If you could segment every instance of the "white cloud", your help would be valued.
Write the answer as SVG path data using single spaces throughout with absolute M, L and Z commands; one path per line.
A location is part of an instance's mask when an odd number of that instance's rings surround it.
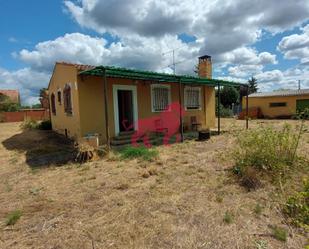
M 255 75 L 259 83 L 258 85 L 260 91 L 270 91 L 273 89 L 277 89 L 281 88 L 288 89 L 297 89 L 298 85 L 298 81 L 300 80 L 302 89 L 303 88 L 309 88 L 309 72 L 308 68 L 302 67 L 295 67 L 297 68 L 292 68 L 284 71 L 278 70 L 265 71 Z
M 32 104 L 38 102 L 38 98 L 39 90 L 44 87 L 47 87 L 50 78 L 50 74 L 42 72 L 35 71 L 29 68 L 24 68 L 19 70 L 13 71 L 9 71 L 5 69 L 0 68 L 0 89 L 18 89 L 20 90 L 22 102 L 25 104 Z
M 79 33 L 73 33 L 67 34 L 54 40 L 42 42 L 36 45 L 34 50 L 30 51 L 25 49 L 19 52 L 16 56 L 36 70 L 50 71 L 56 61 L 65 61 L 84 64 L 99 65 L 101 64 L 137 68 L 160 71 L 166 69 L 168 65 L 172 64 L 171 54 L 163 55 L 163 52 L 169 50 L 175 46 L 182 48 L 176 51 L 177 61 L 190 61 L 193 71 L 194 63 L 191 59 L 193 58 L 197 59 L 199 47 L 184 43 L 175 36 L 167 35 L 160 39 L 157 39 L 153 37 L 145 38 L 138 36 L 132 36 L 125 38 L 118 42 L 114 42 L 107 46 L 107 42 L 104 38 L 92 37 Z M 181 65 L 184 71 L 186 71 L 185 62 Z
M 181 33 L 185 33 L 193 35 L 199 39 L 205 41 L 200 51 L 201 54 L 207 53 L 212 55 L 216 58 L 222 54 L 253 43 L 260 38 L 262 30 L 267 30 L 271 32 L 280 32 L 297 26 L 304 22 L 309 17 L 309 2 L 306 0 L 299 0 L 295 1 L 285 0 L 280 1 L 280 4 L 274 1 L 264 0 L 253 0 L 249 1 L 237 0 L 219 0 L 199 1 L 185 0 L 181 1 L 171 0 L 129 0 L 125 1 L 119 0 L 86 0 L 75 2 L 66 0 L 64 3 L 68 11 L 76 21 L 83 27 L 89 28 L 101 33 L 108 32 L 122 37 L 126 37 L 132 35 L 139 35 L 143 37 L 161 37 L 167 34 L 174 35 Z
M 309 60 L 309 24 L 300 30 L 304 31 L 303 32 L 302 34 L 295 34 L 288 36 L 284 37 L 279 43 L 277 49 L 283 53 L 285 58 L 288 59 L 300 59 L 302 63 L 307 63 Z
M 67 34 L 58 38 L 38 43 L 33 49 L 26 49 L 13 53 L 14 57 L 23 61 L 29 67 L 15 72 L 6 71 L 0 75 L 0 80 L 6 84 L 13 78 L 24 91 L 23 96 L 30 101 L 30 96 L 35 96 L 35 90 L 42 86 L 47 86 L 48 82 L 46 75 L 50 74 L 55 61 L 65 61 L 77 63 L 97 65 L 102 64 L 128 67 L 167 72 L 172 72 L 168 66 L 172 64 L 172 58 L 171 54 L 162 55 L 162 53 L 176 48 L 176 62 L 182 62 L 177 65 L 177 73 L 192 74 L 199 55 L 210 54 L 213 58 L 215 72 L 223 72 L 228 68 L 229 76 L 239 80 L 246 79 L 252 75 L 259 75 L 261 81 L 267 81 L 267 77 L 274 80 L 279 79 L 280 72 L 263 72 L 265 65 L 277 63 L 276 55 L 268 52 L 259 52 L 250 46 L 263 37 L 263 31 L 276 32 L 281 32 L 299 25 L 308 20 L 309 12 L 309 2 L 305 0 L 292 1 L 288 0 L 282 0 L 279 5 L 276 1 L 262 0 L 219 0 L 199 1 L 185 0 L 181 1 L 173 0 L 84 0 L 70 1 L 66 0 L 64 3 L 66 10 L 80 26 L 97 31 L 99 35 L 95 37 L 78 33 Z M 309 63 L 308 56 L 303 55 L 305 48 L 301 48 L 302 55 L 292 47 L 290 42 L 282 42 L 280 50 L 284 52 L 287 58 L 293 56 L 301 59 L 303 64 Z M 188 44 L 181 41 L 178 37 L 182 32 L 196 37 L 196 41 Z M 117 37 L 117 41 L 110 43 L 100 36 L 107 31 Z M 38 85 L 34 87 L 29 87 L 31 79 L 33 83 L 40 79 Z M 18 76 L 24 71 L 24 80 Z M 302 35 L 308 34 L 305 27 Z M 11 76 L 4 78 L 3 74 Z M 303 69 L 300 74 L 305 74 Z M 305 39 L 297 37 L 298 40 Z

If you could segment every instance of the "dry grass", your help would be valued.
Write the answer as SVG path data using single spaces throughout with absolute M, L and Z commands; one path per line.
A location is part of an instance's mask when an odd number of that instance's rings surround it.
M 57 249 L 72 248 L 195 248 L 218 249 L 233 248 L 248 249 L 261 248 L 265 244 L 269 248 L 282 248 L 297 249 L 304 248 L 307 237 L 295 228 L 285 224 L 280 208 L 280 194 L 269 185 L 252 192 L 248 192 L 237 184 L 226 169 L 230 168 L 233 164 L 225 154 L 234 144 L 234 139 L 229 132 L 212 138 L 206 142 L 187 142 L 166 147 L 158 147 L 159 157 L 150 162 L 136 159 L 119 161 L 113 156 L 102 160 L 88 163 L 80 167 L 71 163 L 65 163 L 61 167 L 48 163 L 48 167 L 36 167 L 35 174 L 29 164 L 27 146 L 33 150 L 40 144 L 50 143 L 50 139 L 41 131 L 26 131 L 32 134 L 19 136 L 20 144 L 24 144 L 23 150 L 15 149 L 2 142 L 21 132 L 18 124 L 0 124 L 0 186 L 2 190 L 0 194 L 0 248 L 53 248 Z M 12 227 L 5 226 L 6 216 L 14 210 L 22 210 L 22 218 Z M 272 226 L 285 228 L 288 235 L 286 243 L 273 238 Z M 230 131 L 244 127 L 244 121 L 223 120 L 223 126 Z M 309 150 L 309 136 L 307 132 L 302 139 L 302 153 Z M 283 121 L 253 121 L 254 126 L 270 122 L 282 126 Z M 264 208 L 259 217 L 253 212 L 258 202 Z M 224 221 L 225 214 L 232 214 L 232 222 L 228 224 Z M 52 149 L 53 145 L 49 144 L 45 153 L 53 153 Z M 296 174 L 294 179 L 301 177 Z M 295 121 L 289 122 L 296 125 Z M 144 177 L 146 171 L 148 176 Z

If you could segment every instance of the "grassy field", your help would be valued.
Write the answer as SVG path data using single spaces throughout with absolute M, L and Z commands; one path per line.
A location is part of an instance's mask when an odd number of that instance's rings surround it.
M 269 184 L 255 191 L 249 192 L 240 186 L 229 170 L 234 165 L 229 153 L 235 145 L 234 132 L 245 128 L 245 122 L 231 119 L 222 119 L 223 128 L 226 132 L 219 136 L 214 136 L 207 142 L 188 141 L 167 147 L 163 146 L 158 147 L 158 157 L 150 161 L 141 159 L 125 160 L 112 154 L 107 158 L 81 165 L 71 163 L 74 146 L 51 132 L 34 130 L 30 131 L 21 131 L 18 124 L 0 124 L 0 248 L 25 248 L 46 249 L 81 248 L 85 249 L 118 248 L 156 248 L 255 249 L 304 248 L 307 242 L 305 233 L 286 222 L 281 210 L 283 195 L 274 185 Z M 298 188 L 303 172 L 297 173 L 281 189 L 288 195 Z M 309 133 L 306 129 L 301 141 L 299 153 L 305 157 L 309 150 Z M 274 237 L 272 227 L 282 227 L 287 232 L 287 242 L 282 242 Z M 285 121 L 250 121 L 251 130 L 260 125 L 274 125 L 281 128 Z M 296 127 L 300 121 L 287 121 Z

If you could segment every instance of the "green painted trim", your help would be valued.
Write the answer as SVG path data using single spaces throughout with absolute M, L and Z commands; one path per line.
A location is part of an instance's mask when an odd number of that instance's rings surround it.
M 80 72 L 79 74 L 82 75 L 100 76 L 104 76 L 104 70 L 106 73 L 106 77 L 110 77 L 121 78 L 150 81 L 154 81 L 154 83 L 163 82 L 173 82 L 177 83 L 181 82 L 183 84 L 195 84 L 202 85 L 217 86 L 218 82 L 222 86 L 237 86 L 235 87 L 243 86 L 247 86 L 247 84 L 238 83 L 234 82 L 215 79 L 208 79 L 196 77 L 185 75 L 174 75 L 170 74 L 153 72 L 149 71 L 135 70 L 131 69 L 121 68 L 106 66 L 99 66 L 92 69 Z

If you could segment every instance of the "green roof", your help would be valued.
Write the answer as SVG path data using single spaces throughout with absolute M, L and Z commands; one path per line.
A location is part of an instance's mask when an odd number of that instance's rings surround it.
M 114 67 L 106 66 L 97 66 L 95 68 L 80 72 L 80 76 L 81 75 L 104 76 L 104 72 L 106 73 L 106 77 L 124 78 L 129 79 L 142 80 L 146 80 L 160 82 L 174 82 L 178 83 L 180 82 L 184 84 L 201 84 L 205 85 L 216 86 L 219 84 L 222 86 L 243 86 L 247 84 L 233 82 L 229 81 L 214 79 L 209 79 L 196 77 L 185 75 L 177 75 L 147 71 Z

